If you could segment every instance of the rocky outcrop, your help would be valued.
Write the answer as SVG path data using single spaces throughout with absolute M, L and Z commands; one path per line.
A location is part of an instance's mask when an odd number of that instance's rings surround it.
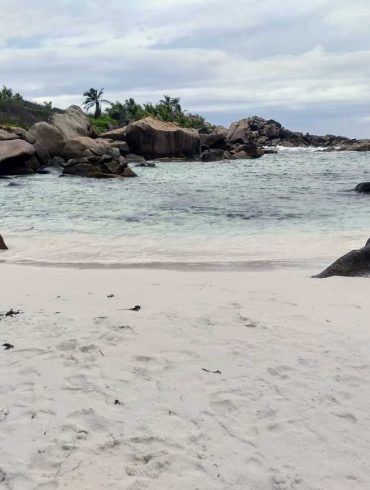
M 343 151 L 348 151 L 365 152 L 370 151 L 370 140 L 347 140 L 347 141 L 339 143 L 339 146 L 333 148 L 336 150 Z
M 352 251 L 336 260 L 335 262 L 322 272 L 314 277 L 317 278 L 327 278 L 333 276 L 358 276 L 370 274 L 370 238 L 365 246 L 360 249 Z
M 253 116 L 233 123 L 230 127 L 227 134 L 227 138 L 232 144 L 240 142 L 247 142 L 254 143 L 260 146 L 310 147 L 311 146 L 327 148 L 333 150 L 341 146 L 350 146 L 355 140 L 350 140 L 344 137 L 332 135 L 318 136 L 307 133 L 297 132 L 291 131 L 285 128 L 278 122 L 272 119 L 268 120 L 257 116 Z
M 85 114 L 80 107 L 73 105 L 67 109 L 64 113 L 60 114 L 54 114 L 51 119 L 50 123 L 58 129 L 62 135 L 65 142 L 67 142 L 72 139 L 82 136 L 88 136 L 89 132 L 90 124 L 88 119 Z
M 0 234 L 0 250 L 7 250 L 8 248 L 5 243 L 3 238 Z
M 160 121 L 152 117 L 148 117 L 128 125 L 126 132 L 126 140 L 132 152 L 143 156 L 148 159 L 152 159 L 164 157 L 193 157 L 200 154 L 200 138 L 197 130 L 183 128 L 174 123 Z
M 35 151 L 34 147 L 29 143 L 20 139 L 13 139 L 9 140 L 0 141 L 0 175 L 14 175 L 21 174 L 19 175 L 33 173 L 34 163 L 33 158 Z

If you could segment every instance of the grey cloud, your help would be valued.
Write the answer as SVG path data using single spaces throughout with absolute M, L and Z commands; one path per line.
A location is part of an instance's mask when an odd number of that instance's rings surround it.
M 133 96 L 140 101 L 157 100 L 164 92 L 182 96 L 184 106 L 196 112 L 204 112 L 213 122 L 226 124 L 233 120 L 255 113 L 281 120 L 285 126 L 312 132 L 333 132 L 362 136 L 368 136 L 370 123 L 367 118 L 370 71 L 370 35 L 367 28 L 370 17 L 370 6 L 366 0 L 352 0 L 350 7 L 347 0 L 314 0 L 307 2 L 280 0 L 278 7 L 275 0 L 234 0 L 229 6 L 219 0 L 138 0 L 134 2 L 126 0 L 61 0 L 51 3 L 45 0 L 3 0 L 0 15 L 0 81 L 29 97 L 41 100 L 50 99 L 61 106 L 82 101 L 81 93 L 90 86 L 105 87 L 107 97 L 113 100 Z

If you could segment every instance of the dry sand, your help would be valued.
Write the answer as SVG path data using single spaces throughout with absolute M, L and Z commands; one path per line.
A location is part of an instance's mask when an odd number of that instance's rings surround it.
M 370 280 L 342 278 L 315 280 L 309 278 L 310 271 L 233 272 L 142 270 L 102 270 L 34 267 L 1 264 L 0 285 L 0 310 L 21 309 L 21 315 L 0 319 L 0 341 L 14 344 L 14 349 L 0 351 L 0 488 L 16 490 L 39 489 L 179 489 L 183 490 L 258 489 L 370 489 L 370 335 L 369 314 Z M 143 308 L 138 312 L 124 310 L 137 304 Z

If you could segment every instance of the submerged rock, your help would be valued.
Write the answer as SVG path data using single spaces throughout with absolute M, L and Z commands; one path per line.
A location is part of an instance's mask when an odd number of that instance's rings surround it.
M 7 250 L 8 248 L 5 243 L 3 238 L 0 234 L 0 250 Z
M 351 251 L 337 260 L 321 273 L 312 277 L 319 278 L 327 278 L 333 276 L 347 276 L 352 277 L 370 274 L 370 238 L 364 247 L 360 249 Z

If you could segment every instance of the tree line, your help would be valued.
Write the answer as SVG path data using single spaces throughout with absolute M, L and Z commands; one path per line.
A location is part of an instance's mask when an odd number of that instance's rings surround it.
M 148 116 L 151 116 L 166 122 L 174 122 L 184 127 L 195 128 L 199 128 L 203 127 L 207 124 L 204 118 L 197 114 L 193 114 L 186 110 L 182 109 L 180 98 L 166 95 L 156 104 L 149 102 L 142 104 L 137 103 L 133 98 L 129 98 L 123 103 L 119 101 L 111 102 L 103 98 L 104 93 L 104 89 L 99 90 L 92 88 L 83 94 L 85 99 L 83 104 L 86 110 L 94 109 L 94 118 L 97 119 L 107 116 L 118 124 L 123 126 Z M 107 105 L 103 112 L 102 108 L 103 104 Z

